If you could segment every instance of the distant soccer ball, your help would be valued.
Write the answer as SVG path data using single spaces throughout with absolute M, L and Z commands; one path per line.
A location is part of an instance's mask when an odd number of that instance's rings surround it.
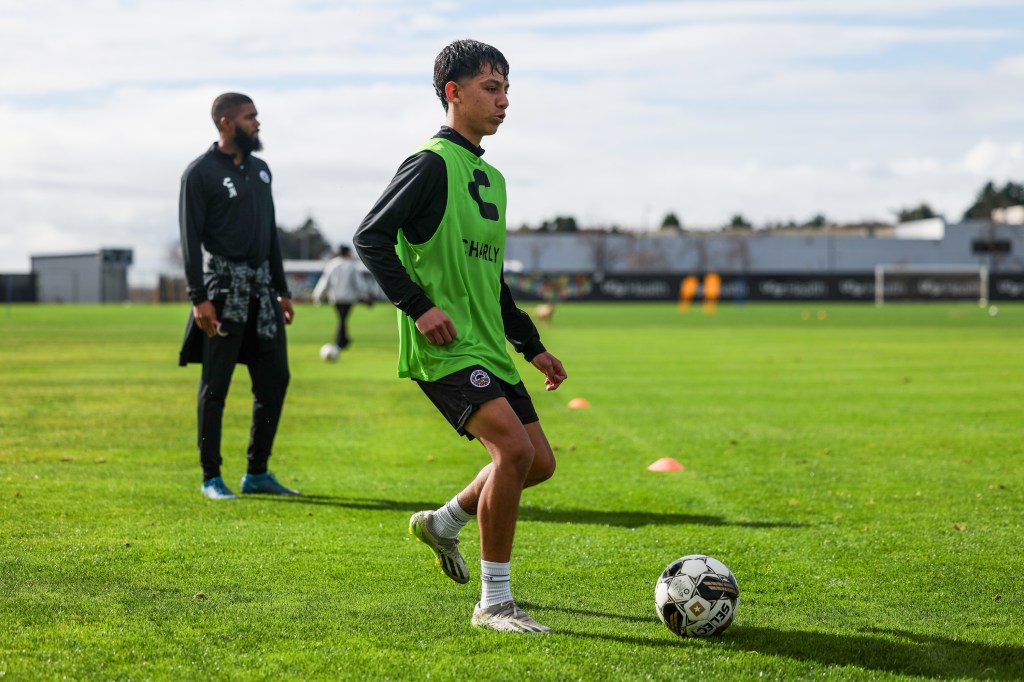
M 734 575 L 721 561 L 705 555 L 687 555 L 671 563 L 660 576 L 655 586 L 655 604 L 658 617 L 672 632 L 682 637 L 704 637 L 721 634 L 730 626 L 737 612 L 739 596 L 738 584 Z
M 329 362 L 333 362 L 337 361 L 340 353 L 340 347 L 334 344 L 324 344 L 320 350 L 320 356 L 322 360 Z

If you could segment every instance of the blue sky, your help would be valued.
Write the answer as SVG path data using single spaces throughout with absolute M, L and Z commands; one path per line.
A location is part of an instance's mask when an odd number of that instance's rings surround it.
M 498 5 L 452 0 L 430 2 L 254 0 L 243 5 L 119 0 L 37 0 L 31 3 L 0 0 L 0 200 L 0 271 L 27 272 L 30 255 L 126 246 L 136 251 L 132 280 L 141 284 L 172 268 L 166 254 L 177 239 L 177 187 L 182 169 L 216 138 L 207 111 L 215 95 L 237 89 L 253 96 L 261 113 L 266 159 L 274 171 L 279 223 L 293 227 L 312 215 L 332 242 L 347 241 L 402 159 L 444 121 L 430 84 L 433 56 L 450 40 L 469 36 L 496 45 L 512 62 L 509 117 L 497 135 L 484 141 L 488 160 L 504 172 L 510 187 L 510 227 L 571 214 L 583 225 L 652 229 L 671 211 L 690 228 L 716 228 L 738 212 L 757 223 L 807 219 L 818 212 L 840 221 L 892 220 L 894 210 L 925 202 L 957 221 L 985 181 L 1024 181 L 1024 0 L 714 0 L 671 2 L 511 2 Z

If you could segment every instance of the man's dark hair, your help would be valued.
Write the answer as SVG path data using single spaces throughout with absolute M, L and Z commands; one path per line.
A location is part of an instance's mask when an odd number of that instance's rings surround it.
M 211 113 L 215 125 L 219 129 L 219 122 L 222 117 L 226 117 L 231 118 L 240 106 L 247 104 L 253 104 L 253 101 L 248 95 L 230 92 L 222 94 L 215 99 L 212 106 Z
M 507 79 L 510 65 L 501 52 L 492 46 L 473 40 L 466 39 L 453 42 L 442 50 L 436 57 L 434 67 L 434 88 L 445 110 L 449 109 L 444 87 L 448 82 L 457 81 L 465 77 L 475 76 L 489 65 L 493 71 L 497 71 Z
M 342 257 L 346 257 L 351 254 L 351 248 L 347 245 L 340 245 L 338 249 L 337 255 Z

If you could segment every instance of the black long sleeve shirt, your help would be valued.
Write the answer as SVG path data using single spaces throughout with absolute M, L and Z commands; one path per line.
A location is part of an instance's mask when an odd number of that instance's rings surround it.
M 353 243 L 362 261 L 374 276 L 391 302 L 411 318 L 417 319 L 434 305 L 427 295 L 410 277 L 395 251 L 399 231 L 412 244 L 423 244 L 435 234 L 445 213 L 448 200 L 448 181 L 445 163 L 440 156 L 429 152 L 413 154 L 403 162 L 389 185 L 360 225 L 354 237 Z M 502 276 L 500 299 L 505 336 L 515 349 L 528 360 L 545 350 L 535 326 L 527 313 L 517 307 L 510 290 Z M 484 153 L 483 149 L 473 144 L 453 129 L 444 125 L 434 137 L 447 139 L 462 146 L 478 156 Z
M 272 287 L 278 295 L 290 297 L 284 271 L 276 224 L 276 217 L 271 188 L 272 177 L 268 165 L 261 159 L 248 155 L 239 166 L 234 163 L 233 156 L 220 151 L 215 142 L 209 150 L 192 162 L 183 173 L 179 201 L 179 218 L 182 252 L 189 297 L 195 305 L 224 293 L 231 283 L 217 281 L 214 273 L 204 272 L 203 251 L 257 268 L 269 261 Z

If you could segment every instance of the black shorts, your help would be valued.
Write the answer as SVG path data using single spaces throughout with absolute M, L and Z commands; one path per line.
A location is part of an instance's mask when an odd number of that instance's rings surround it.
M 456 430 L 460 434 L 472 440 L 474 436 L 465 430 L 465 424 L 473 413 L 484 403 L 497 398 L 506 398 L 523 425 L 540 421 L 529 394 L 523 382 L 513 385 L 497 377 L 478 364 L 430 382 L 414 379 L 423 391 Z

